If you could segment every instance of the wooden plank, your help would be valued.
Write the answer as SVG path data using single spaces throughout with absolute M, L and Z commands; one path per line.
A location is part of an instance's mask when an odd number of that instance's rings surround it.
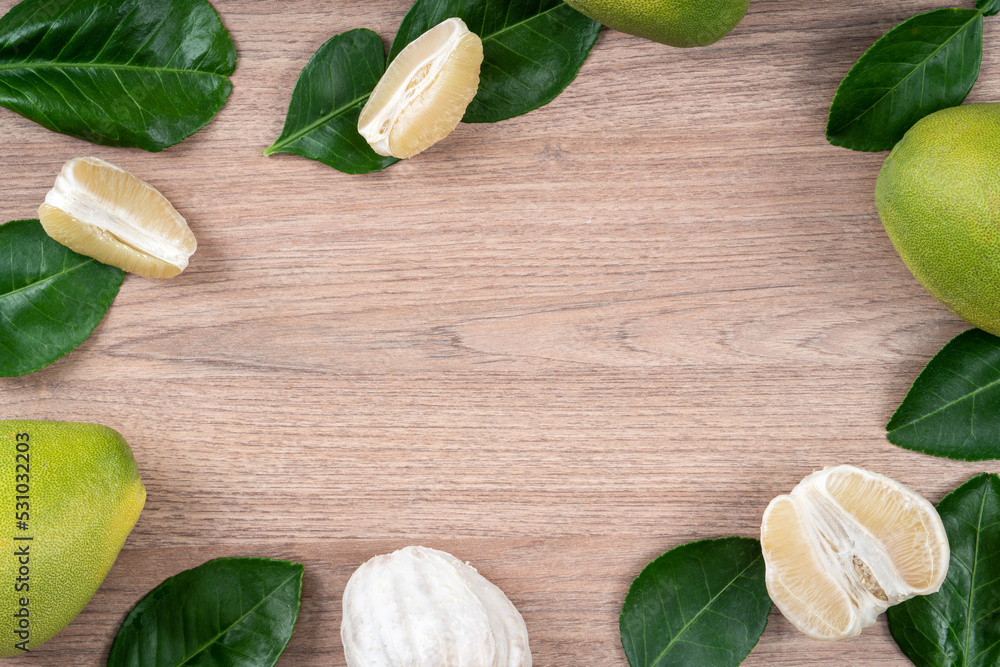
M 99 147 L 55 134 L 1 110 L 0 172 L 5 184 L 0 220 L 32 217 L 64 160 L 87 154 L 109 159 L 153 183 L 186 215 L 201 244 L 188 272 L 170 282 L 128 279 L 104 323 L 76 352 L 33 376 L 0 381 L 5 416 L 91 421 L 118 428 L 133 446 L 149 493 L 146 509 L 107 581 L 83 614 L 55 640 L 12 664 L 101 665 L 126 610 L 163 578 L 219 555 L 263 555 L 301 560 L 307 567 L 303 613 L 281 666 L 343 665 L 339 636 L 341 590 L 352 571 L 369 557 L 414 543 L 443 548 L 470 562 L 505 590 L 527 619 L 536 665 L 625 665 L 616 620 L 628 583 L 651 558 L 684 541 L 732 534 L 755 536 L 765 504 L 817 467 L 850 462 L 894 476 L 935 500 L 989 464 L 961 464 L 903 451 L 886 443 L 882 427 L 925 361 L 964 326 L 922 291 L 899 260 L 879 224 L 871 195 L 883 155 L 854 153 L 824 142 L 825 114 L 836 85 L 857 57 L 892 24 L 938 3 L 856 0 L 814 6 L 788 0 L 755 0 L 743 25 L 712 48 L 678 50 L 606 30 L 576 82 L 548 107 L 501 124 L 465 126 L 422 156 L 371 176 L 348 176 L 302 158 L 260 154 L 279 133 L 295 78 L 313 52 L 334 33 L 367 26 L 390 40 L 409 4 L 401 0 L 215 0 L 241 52 L 232 99 L 205 131 L 160 154 Z M 832 645 L 808 641 L 776 613 L 747 665 L 906 665 L 882 621 L 860 638 Z M 1000 99 L 993 21 L 986 21 L 986 57 L 974 101 Z

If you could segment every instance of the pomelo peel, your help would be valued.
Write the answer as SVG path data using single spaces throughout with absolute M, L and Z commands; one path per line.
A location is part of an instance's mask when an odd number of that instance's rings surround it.
M 0 517 L 0 544 L 4 545 L 0 565 L 0 657 L 18 656 L 52 638 L 76 617 L 99 588 L 137 520 L 147 496 L 131 451 L 123 437 L 109 428 L 92 424 L 18 420 L 0 420 Z
M 716 42 L 733 30 L 743 18 L 748 10 L 749 0 L 566 0 L 568 4 L 590 18 L 616 30 L 672 46 L 683 47 L 707 46 Z
M 879 174 L 876 185 L 876 206 L 883 226 L 904 263 L 924 288 L 951 311 L 971 324 L 994 335 L 1000 335 L 1000 103 L 966 105 L 942 110 L 923 118 L 908 131 L 888 156 Z

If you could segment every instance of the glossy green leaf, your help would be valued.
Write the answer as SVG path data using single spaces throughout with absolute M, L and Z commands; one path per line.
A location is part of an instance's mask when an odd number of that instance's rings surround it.
M 24 0 L 0 19 L 0 104 L 52 130 L 104 145 L 138 147 L 155 152 L 177 143 L 206 125 L 225 103 L 232 89 L 228 76 L 235 70 L 236 49 L 213 7 L 205 0 Z
M 948 343 L 928 364 L 918 377 L 886 427 L 889 441 L 899 446 L 933 455 L 968 461 L 1000 459 L 1000 338 L 978 329 L 972 329 L 961 334 Z
M 951 550 L 951 562 L 945 582 L 937 593 L 909 600 L 888 610 L 890 631 L 902 651 L 918 666 L 978 667 L 995 667 L 1000 664 L 1000 478 L 995 474 L 982 474 L 964 484 L 941 501 L 937 508 L 947 531 Z
M 978 0 L 975 7 L 982 12 L 986 16 L 996 15 L 1000 10 L 1000 0 Z
M 764 631 L 772 604 L 765 587 L 765 567 L 759 540 L 729 537 L 685 544 L 668 551 L 647 565 L 632 584 L 626 596 L 620 618 L 621 640 L 631 667 L 690 667 L 736 666 L 750 653 Z
M 974 9 L 938 9 L 912 17 L 891 30 L 877 41 L 854 65 L 838 88 L 830 109 L 827 127 L 827 138 L 832 144 L 862 151 L 889 151 L 913 124 L 923 117 L 940 109 L 959 105 L 970 92 L 978 77 L 982 52 L 982 12 Z
M 293 562 L 256 558 L 224 558 L 211 561 L 167 579 L 138 603 L 126 617 L 112 645 L 107 667 L 269 667 L 275 664 L 291 638 L 300 605 L 303 565 Z
M 601 25 L 581 14 L 560 0 L 417 0 L 404 18 L 390 50 L 390 62 L 408 43 L 447 18 L 459 17 L 483 40 L 484 60 L 481 71 L 479 90 L 462 120 L 470 123 L 499 121 L 526 113 L 550 102 L 573 81 L 597 39 Z
M 264 152 L 267 156 L 276 153 L 292 153 L 316 160 L 347 173 L 356 174 L 378 171 L 399 160 L 376 154 L 358 131 L 358 118 L 363 107 L 385 70 L 386 62 L 383 42 L 377 34 L 367 29 L 355 29 L 333 37 L 318 50 L 300 74 L 293 92 L 283 132 L 276 142 Z
M 76 253 L 50 238 L 37 220 L 19 220 L 0 226 L 0 376 L 10 377 L 34 372 L 54 362 L 74 349 L 88 337 L 104 316 L 118 292 L 124 277 L 123 271 Z

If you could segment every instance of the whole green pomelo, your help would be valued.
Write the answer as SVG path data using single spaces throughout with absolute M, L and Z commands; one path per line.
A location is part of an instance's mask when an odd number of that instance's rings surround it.
M 590 18 L 616 30 L 673 46 L 682 47 L 706 46 L 719 40 L 731 31 L 743 18 L 748 10 L 749 0 L 565 0 L 568 4 Z
M 876 186 L 876 206 L 884 227 L 905 264 L 927 291 L 953 312 L 970 323 L 995 335 L 1000 335 L 1000 103 L 966 105 L 942 110 L 925 117 L 913 126 L 893 149 L 881 169 Z
M 101 585 L 140 514 L 146 495 L 130 447 L 116 431 L 92 424 L 15 420 L 0 421 L 0 574 L 0 657 L 19 655 L 53 637 L 78 615 Z

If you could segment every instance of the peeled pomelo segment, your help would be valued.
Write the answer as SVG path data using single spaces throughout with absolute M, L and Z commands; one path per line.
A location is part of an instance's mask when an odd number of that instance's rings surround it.
M 903 582 L 916 596 L 937 589 L 946 574 L 949 561 L 949 544 L 939 534 L 940 519 L 932 505 L 925 499 L 890 479 L 870 473 L 866 475 L 836 469 L 827 480 L 827 490 L 843 509 L 853 516 L 882 546 Z
M 359 116 L 358 130 L 379 155 L 407 158 L 416 155 L 451 133 L 461 121 L 467 107 L 478 91 L 480 69 L 483 59 L 482 41 L 458 18 L 451 18 L 437 25 L 406 46 L 388 67 Z
M 787 619 L 802 632 L 817 639 L 834 640 L 853 636 L 874 623 L 885 609 L 913 597 L 938 591 L 947 573 L 950 551 L 943 523 L 933 506 L 915 492 L 885 476 L 847 465 L 817 472 L 803 479 L 790 494 L 775 498 L 764 513 L 761 535 L 769 594 Z
M 860 633 L 859 619 L 852 608 L 852 602 L 842 588 L 829 573 L 821 552 L 814 549 L 810 541 L 801 539 L 808 529 L 799 518 L 794 501 L 788 496 L 780 496 L 772 501 L 765 512 L 762 533 L 767 532 L 768 542 L 762 542 L 767 563 L 766 584 L 770 595 L 786 617 L 800 619 L 795 625 L 800 631 L 815 639 L 833 639 Z
M 57 208 L 44 203 L 38 212 L 46 232 L 55 240 L 81 254 L 96 258 L 103 263 L 149 278 L 170 278 L 180 274 L 183 269 L 168 262 L 157 259 L 122 242 L 112 234 L 94 225 L 87 224 Z
M 122 169 L 97 158 L 78 158 L 67 162 L 39 210 L 39 218 L 45 230 L 52 238 L 75 251 L 130 272 L 149 278 L 170 278 L 184 271 L 197 247 L 197 243 L 185 220 L 156 189 Z

